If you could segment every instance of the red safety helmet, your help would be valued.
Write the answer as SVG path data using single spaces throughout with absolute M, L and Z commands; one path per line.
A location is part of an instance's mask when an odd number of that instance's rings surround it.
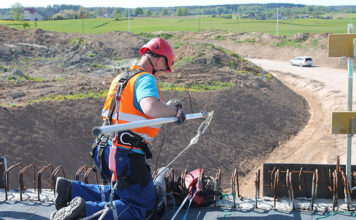
M 148 50 L 155 54 L 160 55 L 165 57 L 168 65 L 168 70 L 165 72 L 171 72 L 173 64 L 174 64 L 174 55 L 173 50 L 169 43 L 166 41 L 160 38 L 153 38 L 140 49 L 139 51 L 141 55 L 144 55 L 146 52 Z

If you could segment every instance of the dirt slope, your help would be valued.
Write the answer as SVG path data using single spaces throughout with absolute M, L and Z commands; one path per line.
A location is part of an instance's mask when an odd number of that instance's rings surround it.
M 10 164 L 20 162 L 27 164 L 34 162 L 38 168 L 49 163 L 64 165 L 68 177 L 73 178 L 76 170 L 83 164 L 91 164 L 88 152 L 93 139 L 90 128 L 100 124 L 100 112 L 104 99 L 98 98 L 75 100 L 36 102 L 29 105 L 24 105 L 37 99 L 81 92 L 85 93 L 105 90 L 117 72 L 111 65 L 118 65 L 122 60 L 135 58 L 135 52 L 146 39 L 123 32 L 107 35 L 76 35 L 46 32 L 41 30 L 18 31 L 0 26 L 2 31 L 0 37 L 0 51 L 4 51 L 0 57 L 0 64 L 9 69 L 0 74 L 1 79 L 0 102 L 1 106 L 0 113 L 0 143 L 2 155 L 7 157 Z M 225 187 L 234 168 L 238 168 L 241 176 L 247 174 L 257 161 L 281 143 L 293 137 L 307 122 L 309 118 L 307 102 L 267 72 L 264 78 L 260 79 L 261 69 L 233 52 L 220 48 L 209 43 L 179 41 L 173 37 L 177 60 L 174 72 L 163 81 L 186 87 L 199 84 L 232 83 L 232 87 L 215 91 L 193 92 L 163 91 L 163 99 L 179 98 L 183 101 L 187 113 L 193 112 L 215 110 L 215 116 L 211 126 L 200 142 L 174 164 L 177 169 L 195 169 L 202 166 L 209 175 L 222 168 Z M 189 143 L 200 123 L 197 119 L 182 126 L 169 125 L 166 132 L 167 136 L 157 166 L 164 166 L 185 146 Z M 153 169 L 156 165 L 156 160 L 163 135 L 164 128 L 153 144 L 154 157 L 149 163 Z M 16 77 L 12 71 L 16 68 L 33 77 L 42 77 L 43 80 L 24 80 Z M 13 56 L 13 61 L 6 60 L 6 52 Z M 44 55 L 45 46 L 50 58 Z M 9 77 L 15 77 L 14 81 L 9 81 Z

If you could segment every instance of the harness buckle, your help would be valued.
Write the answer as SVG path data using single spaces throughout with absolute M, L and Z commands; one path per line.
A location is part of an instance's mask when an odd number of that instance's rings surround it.
M 133 140 L 137 138 L 136 137 L 128 132 L 123 132 L 119 134 L 119 140 L 121 144 L 125 145 L 130 146 L 132 147 L 134 143 Z M 123 136 L 127 135 L 130 137 L 125 137 Z

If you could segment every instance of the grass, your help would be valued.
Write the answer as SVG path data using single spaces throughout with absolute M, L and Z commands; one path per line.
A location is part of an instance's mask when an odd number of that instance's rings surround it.
M 176 63 L 174 64 L 176 67 L 180 67 L 184 65 L 186 63 L 193 61 L 195 59 L 197 59 L 195 58 L 197 57 L 187 56 L 183 58 L 174 62 Z
M 107 65 L 103 65 L 99 63 L 91 63 L 90 66 L 93 67 L 100 69 L 106 69 L 109 67 Z
M 160 82 L 159 85 L 161 90 L 164 91 L 170 90 L 179 91 L 190 91 L 199 92 L 211 90 L 221 90 L 230 88 L 234 86 L 234 84 L 230 82 L 226 82 L 210 81 L 212 82 L 208 82 L 205 84 L 191 84 L 177 85 L 179 84 Z
M 8 105 L 1 105 L 4 107 L 9 107 L 14 108 L 22 106 L 25 106 L 29 104 L 32 104 L 40 102 L 51 101 L 55 101 L 74 100 L 92 98 L 103 98 L 107 96 L 107 90 L 101 90 L 103 91 L 95 92 L 85 92 L 81 93 L 61 94 L 54 94 L 47 97 L 31 100 L 24 104 L 20 104 L 12 103 Z
M 83 45 L 88 41 L 86 39 L 82 39 L 78 37 L 76 37 L 71 39 L 70 40 L 71 44 L 74 45 L 78 43 L 81 45 Z
M 176 17 L 168 18 L 153 17 L 149 18 L 135 18 L 130 20 L 130 31 L 136 34 L 150 38 L 153 36 L 150 32 L 166 31 L 182 31 L 195 32 L 199 31 L 199 22 L 200 24 L 200 31 L 209 30 L 222 30 L 234 32 L 260 32 L 276 34 L 276 20 L 270 20 L 234 19 L 214 18 L 205 16 L 200 18 L 200 23 L 198 17 L 194 18 L 181 19 Z M 128 31 L 128 20 L 117 20 L 109 18 L 98 18 L 94 19 L 80 19 L 65 20 L 37 21 L 37 27 L 45 30 L 72 33 L 78 33 L 95 34 L 107 32 L 124 31 Z M 352 23 L 356 26 L 356 18 L 353 17 L 345 19 L 295 19 L 293 22 L 293 34 L 302 32 L 323 33 L 346 33 L 347 28 L 347 24 Z M 291 20 L 279 20 L 279 35 L 284 35 L 289 36 L 291 29 Z M 23 29 L 23 22 L 2 20 L 1 19 L 0 24 L 12 27 L 19 29 Z M 162 34 L 162 37 L 166 39 L 173 36 L 169 34 Z M 34 28 L 34 22 L 29 22 L 30 28 Z
M 65 81 L 65 77 L 56 77 L 55 80 L 57 82 L 61 82 Z
M 24 104 L 20 104 L 12 103 L 8 105 L 0 105 L 6 107 L 17 108 L 15 107 L 25 106 L 29 104 L 40 103 L 38 102 L 54 101 L 75 100 L 93 98 L 106 98 L 108 90 L 101 90 L 103 91 L 93 92 L 89 91 L 89 92 L 76 93 L 66 94 L 53 94 L 47 97 L 35 99 L 36 100 L 31 100 Z M 160 82 L 159 84 L 161 91 L 173 90 L 182 92 L 187 91 L 200 92 L 212 90 L 220 90 L 227 89 L 234 86 L 234 84 L 230 82 L 220 82 L 212 81 L 205 84 L 189 84 L 179 85 L 171 83 Z M 58 78 L 59 81 L 64 80 Z
M 50 101 L 54 101 L 73 100 L 83 99 L 92 98 L 102 98 L 107 96 L 107 90 L 101 90 L 103 91 L 95 92 L 86 92 L 80 93 L 64 94 L 54 94 L 50 96 L 29 101 L 29 103 L 27 104 L 32 104 L 37 102 Z
M 274 42 L 273 45 L 275 47 L 284 47 L 288 46 L 296 48 L 302 48 L 302 43 L 300 42 L 294 41 L 290 39 L 289 39 L 286 38 L 281 41 Z
M 24 73 L 23 74 L 22 76 L 8 76 L 7 75 L 6 80 L 11 81 L 36 81 L 41 82 L 45 81 L 45 79 L 41 77 L 34 77 Z
M 272 75 L 269 73 L 265 73 L 263 79 L 268 80 L 272 79 Z M 260 79 L 262 77 L 262 73 L 258 73 L 257 75 Z
M 10 70 L 10 67 L 9 66 L 1 65 L 0 63 L 0 74 L 2 72 L 6 72 Z
M 47 97 L 40 98 L 33 100 L 31 100 L 24 104 L 15 104 L 13 103 L 9 105 L 5 105 L 4 107 L 10 107 L 14 108 L 25 105 L 48 101 L 54 101 L 75 100 L 93 98 L 106 98 L 108 90 L 101 90 L 103 91 L 93 92 L 89 91 L 89 92 L 76 93 L 66 94 L 53 94 Z M 189 84 L 179 85 L 171 83 L 160 82 L 159 85 L 161 90 L 164 91 L 171 90 L 184 92 L 182 91 L 194 91 L 199 92 L 211 90 L 218 90 L 227 89 L 235 85 L 229 82 L 213 82 L 207 82 L 207 84 Z M 59 81 L 65 80 L 62 78 L 55 78 Z

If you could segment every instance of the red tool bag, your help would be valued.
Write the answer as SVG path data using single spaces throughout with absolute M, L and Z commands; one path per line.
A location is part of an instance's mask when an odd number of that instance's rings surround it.
M 215 190 L 214 189 L 216 182 L 214 182 L 214 177 L 204 176 L 204 172 L 203 169 L 199 168 L 195 170 L 188 173 L 184 176 L 183 177 L 184 181 L 183 188 L 185 188 L 186 195 L 188 194 L 190 195 L 189 199 L 195 194 L 195 195 L 192 202 L 192 207 L 207 206 L 221 199 L 222 197 L 221 189 Z

